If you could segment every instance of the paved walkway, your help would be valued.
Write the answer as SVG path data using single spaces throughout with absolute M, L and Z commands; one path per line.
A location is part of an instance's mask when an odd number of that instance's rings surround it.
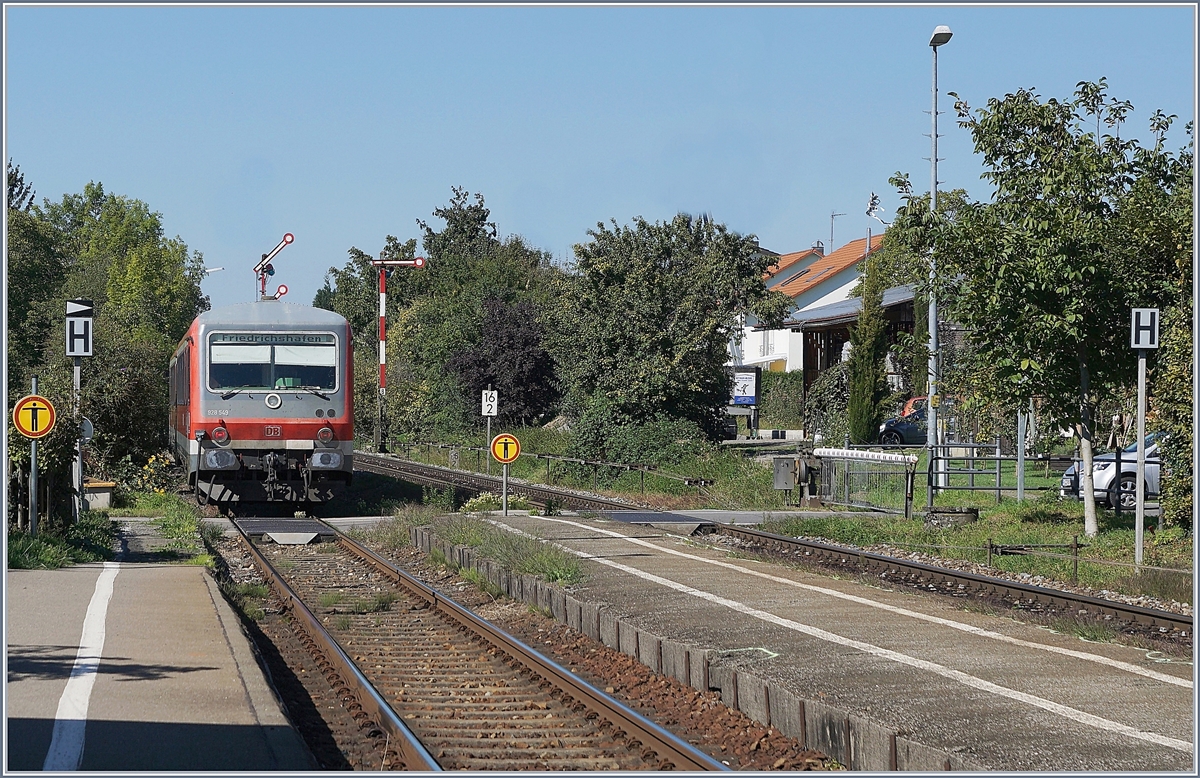
M 305 745 L 285 717 L 237 617 L 204 567 L 153 561 L 163 556 L 149 524 L 130 518 L 121 562 L 80 565 L 58 570 L 14 570 L 7 573 L 6 639 L 8 676 L 6 689 L 7 771 L 73 770 L 96 771 L 308 771 L 316 768 Z
M 568 590 L 573 598 L 597 605 L 655 636 L 715 650 L 720 658 L 712 668 L 712 683 L 742 699 L 775 710 L 775 694 L 762 700 L 762 686 L 738 691 L 736 674 L 764 679 L 798 697 L 832 706 L 956 758 L 954 763 L 998 770 L 1195 771 L 1193 666 L 1132 647 L 1092 643 L 995 615 L 966 610 L 953 599 L 919 596 L 735 557 L 658 528 L 576 517 L 535 517 L 513 514 L 491 519 L 502 527 L 542 537 L 584 557 L 587 580 Z

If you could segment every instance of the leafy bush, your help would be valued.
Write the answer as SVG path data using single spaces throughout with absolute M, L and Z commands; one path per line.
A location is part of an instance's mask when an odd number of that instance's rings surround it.
M 137 491 L 161 495 L 174 493 L 181 479 L 181 470 L 174 465 L 172 456 L 167 451 L 149 456 L 147 463 L 140 468 L 133 480 L 132 487 Z
M 439 489 L 431 487 L 424 487 L 422 491 L 422 502 L 426 505 L 439 510 L 449 513 L 455 511 L 455 493 L 453 488 L 443 489 Z
M 693 421 L 660 416 L 648 422 L 636 423 L 623 419 L 614 406 L 605 400 L 594 397 L 574 427 L 574 435 L 571 447 L 572 455 L 584 458 L 624 464 L 641 464 L 664 465 L 676 464 L 690 456 L 698 456 L 710 448 L 699 425 Z
M 1170 435 L 1162 445 L 1163 469 L 1161 504 L 1165 523 L 1192 529 L 1192 501 L 1194 497 L 1194 474 L 1192 470 L 1192 369 L 1192 338 L 1191 304 L 1168 309 L 1163 318 L 1164 329 L 1158 361 L 1154 374 L 1154 424 Z
M 490 492 L 484 492 L 469 500 L 460 507 L 460 511 L 468 513 L 501 510 L 503 506 L 501 496 Z M 532 505 L 527 498 L 521 495 L 509 494 L 508 499 L 508 506 L 510 510 L 530 510 Z
M 804 421 L 804 401 L 803 373 L 799 371 L 791 372 L 766 372 L 762 374 L 760 415 L 776 427 L 792 429 L 800 428 Z
M 826 445 L 841 446 L 848 431 L 847 412 L 849 394 L 847 365 L 843 362 L 822 371 L 816 380 L 809 389 L 805 404 L 805 429 L 815 436 L 819 435 Z

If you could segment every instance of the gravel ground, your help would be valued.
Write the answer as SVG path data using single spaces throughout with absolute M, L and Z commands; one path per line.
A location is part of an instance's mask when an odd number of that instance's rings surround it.
M 839 766 L 828 758 L 722 704 L 715 692 L 702 692 L 656 673 L 632 659 L 506 597 L 496 599 L 447 569 L 433 565 L 424 554 L 412 547 L 398 550 L 377 549 L 406 571 L 563 665 L 597 687 L 737 770 L 838 770 Z M 324 769 L 378 770 L 385 743 L 361 733 L 359 723 L 342 706 L 337 694 L 289 626 L 273 596 L 264 603 L 265 615 L 248 627 L 290 717 Z M 248 557 L 236 542 L 226 539 L 216 543 L 220 575 L 235 583 L 262 583 Z

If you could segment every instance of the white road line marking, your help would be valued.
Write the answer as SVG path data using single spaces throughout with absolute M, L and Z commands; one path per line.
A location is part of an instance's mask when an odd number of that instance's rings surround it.
M 585 528 L 665 553 L 736 571 L 782 584 L 939 625 L 1014 645 L 1058 654 L 1096 663 L 1188 689 L 1193 688 L 1193 681 L 1100 655 L 1024 640 L 953 620 L 914 611 L 823 587 L 803 583 L 720 560 L 707 559 L 611 531 L 559 519 L 545 518 L 541 520 L 563 523 Z
M 1042 698 L 1002 686 L 948 667 L 833 633 L 759 610 L 748 605 L 688 586 L 614 561 L 560 546 L 571 553 L 689 595 L 733 609 L 767 622 L 823 640 L 856 649 L 872 655 L 933 673 L 969 687 L 1028 704 L 1088 726 L 1189 753 L 1194 750 L 1192 743 L 1151 732 L 1147 732 Z M 554 519 L 545 519 L 605 533 L 632 541 L 636 539 L 569 521 Z M 529 535 L 520 530 L 493 520 L 493 525 L 518 534 Z M 659 550 L 668 550 L 645 543 Z
M 119 563 L 105 562 L 86 613 L 78 652 L 69 678 L 59 701 L 51 742 L 42 771 L 78 771 L 83 756 L 86 722 L 90 696 L 102 655 L 105 638 L 105 622 L 108 604 L 112 597 L 115 579 L 119 570 Z

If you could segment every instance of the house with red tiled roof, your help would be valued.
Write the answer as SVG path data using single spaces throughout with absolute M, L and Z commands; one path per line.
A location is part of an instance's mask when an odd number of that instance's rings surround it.
M 773 266 L 766 281 L 767 288 L 781 291 L 793 299 L 793 306 L 787 318 L 792 319 L 805 310 L 845 300 L 859 280 L 859 265 L 867 255 L 867 243 L 869 239 L 871 252 L 877 250 L 882 242 L 882 235 L 851 241 L 827 255 L 819 243 L 809 250 L 780 255 L 778 262 Z M 789 327 L 772 330 L 760 329 L 758 321 L 748 315 L 739 334 L 730 344 L 731 364 L 755 366 L 775 372 L 804 370 L 804 344 L 802 332 Z
M 765 282 L 768 289 L 773 289 L 807 271 L 812 264 L 824 256 L 824 245 L 818 240 L 811 249 L 778 256 L 777 262 L 770 267 L 764 277 Z

